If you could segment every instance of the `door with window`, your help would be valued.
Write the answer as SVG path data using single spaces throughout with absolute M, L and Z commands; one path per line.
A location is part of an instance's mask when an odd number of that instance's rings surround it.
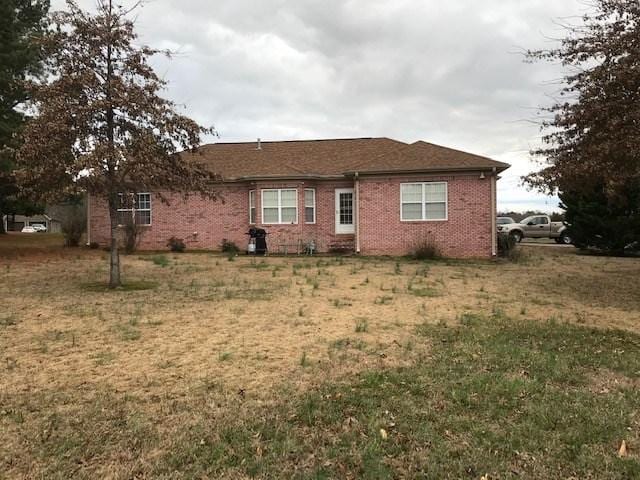
M 350 188 L 335 189 L 335 234 L 351 234 L 355 233 L 354 219 L 355 215 L 354 210 L 354 190 Z

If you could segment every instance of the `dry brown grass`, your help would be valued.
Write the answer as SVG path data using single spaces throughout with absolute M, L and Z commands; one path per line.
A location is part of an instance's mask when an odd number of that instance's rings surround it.
M 58 414 L 106 393 L 131 395 L 155 413 L 159 400 L 186 403 L 196 389 L 217 389 L 251 402 L 272 402 L 275 389 L 302 390 L 357 370 L 401 365 L 429 354 L 427 346 L 414 346 L 416 326 L 425 323 L 455 323 L 466 312 L 488 315 L 500 311 L 513 318 L 548 319 L 640 331 L 640 260 L 577 256 L 573 249 L 528 248 L 518 263 L 440 261 L 425 263 L 402 259 L 319 257 L 259 258 L 237 257 L 232 262 L 223 256 L 205 253 L 124 256 L 123 263 L 124 278 L 131 283 L 143 281 L 152 289 L 108 291 L 95 282 L 107 280 L 107 253 L 82 249 L 20 248 L 14 236 L 8 241 L 0 238 L 0 304 L 0 359 L 1 411 L 11 416 L 19 403 L 24 407 L 27 398 L 62 399 Z M 20 458 L 23 430 L 7 426 L 5 467 L 24 474 L 26 458 Z M 41 420 L 37 414 L 31 416 L 35 426 Z M 159 429 L 172 429 L 167 423 Z

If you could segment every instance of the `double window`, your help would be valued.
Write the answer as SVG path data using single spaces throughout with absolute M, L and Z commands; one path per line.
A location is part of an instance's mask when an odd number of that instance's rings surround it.
M 401 221 L 428 221 L 447 220 L 447 182 L 422 182 L 420 183 L 405 183 L 401 184 L 400 192 L 401 200 Z
M 139 193 L 127 198 L 122 194 L 119 194 L 120 207 L 117 212 L 118 225 L 125 225 L 133 222 L 137 225 L 151 225 L 151 193 Z
M 262 192 L 262 224 L 294 224 L 298 222 L 297 189 L 264 189 Z

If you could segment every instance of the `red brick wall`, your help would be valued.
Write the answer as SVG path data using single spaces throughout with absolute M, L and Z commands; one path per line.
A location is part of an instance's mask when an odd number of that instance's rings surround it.
M 256 189 L 256 208 L 257 226 L 264 228 L 269 234 L 267 239 L 270 252 L 277 252 L 279 244 L 296 243 L 298 239 L 315 241 L 320 252 L 326 252 L 332 243 L 343 240 L 353 240 L 354 235 L 335 235 L 335 189 L 354 187 L 351 180 L 314 182 L 306 181 L 228 184 L 220 188 L 221 200 L 213 201 L 190 195 L 185 201 L 181 196 L 169 196 L 169 205 L 165 204 L 156 196 L 152 195 L 152 226 L 143 227 L 140 249 L 164 250 L 168 239 L 173 236 L 184 239 L 188 249 L 219 249 L 223 238 L 234 241 L 241 249 L 245 248 L 248 238 L 245 234 L 250 226 L 248 192 Z M 490 178 L 479 180 L 479 175 L 425 176 L 387 178 L 360 178 L 360 245 L 362 254 L 406 254 L 421 238 L 432 238 L 445 256 L 456 257 L 489 257 L 491 253 L 491 209 Z M 400 222 L 400 183 L 406 181 L 448 181 L 448 221 L 436 222 Z M 263 188 L 296 188 L 298 192 L 298 223 L 289 225 L 262 225 L 261 192 Z M 90 201 L 90 240 L 107 246 L 109 238 L 109 219 L 105 202 L 92 197 Z M 304 224 L 304 188 L 316 188 L 316 224 Z
M 353 235 L 334 235 L 335 212 L 334 188 L 350 188 L 354 184 L 348 180 L 342 181 L 304 182 L 266 182 L 231 184 L 220 188 L 222 199 L 214 202 L 197 196 L 191 196 L 186 201 L 180 196 L 169 196 L 169 205 L 165 204 L 156 196 L 152 196 L 152 226 L 144 227 L 139 249 L 158 250 L 166 249 L 167 240 L 173 236 L 184 239 L 188 249 L 218 249 L 223 238 L 233 240 L 243 251 L 249 238 L 245 234 L 249 228 L 249 190 L 256 190 L 256 226 L 263 228 L 268 232 L 267 240 L 270 251 L 277 252 L 279 244 L 296 244 L 299 238 L 306 242 L 312 240 L 316 243 L 318 251 L 325 252 L 336 239 L 353 239 Z M 298 192 L 298 224 L 262 224 L 261 190 L 271 188 L 295 188 Z M 108 210 L 105 202 L 92 197 L 90 201 L 90 240 L 106 246 L 109 241 L 109 221 Z M 306 224 L 304 221 L 304 188 L 316 188 L 316 224 Z
M 223 238 L 230 239 L 242 248 L 248 242 L 245 233 L 249 229 L 248 206 L 248 186 L 232 184 L 219 188 L 220 199 L 213 201 L 194 195 L 185 199 L 180 195 L 167 195 L 168 204 L 163 203 L 158 196 L 152 194 L 152 226 L 142 227 L 140 249 L 155 250 L 164 250 L 170 237 L 175 236 L 184 240 L 188 249 L 218 249 Z M 105 245 L 109 243 L 109 217 L 106 202 L 92 197 L 90 201 L 90 240 Z
M 359 190 L 360 196 L 360 243 L 361 253 L 366 255 L 385 254 L 407 254 L 422 239 L 432 239 L 443 255 L 451 257 L 490 257 L 492 241 L 491 232 L 492 217 L 491 208 L 491 180 L 489 176 L 485 179 L 480 179 L 479 174 L 467 175 L 460 174 L 447 176 L 419 176 L 388 178 L 361 177 Z M 446 181 L 448 192 L 448 221 L 400 221 L 400 183 L 419 181 Z

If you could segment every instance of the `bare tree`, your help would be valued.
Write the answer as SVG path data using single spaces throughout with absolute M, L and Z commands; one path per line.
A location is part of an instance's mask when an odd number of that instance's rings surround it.
M 33 107 L 37 114 L 27 125 L 24 134 L 24 145 L 19 153 L 20 175 L 24 188 L 41 195 L 54 195 L 74 185 L 80 186 L 90 194 L 104 199 L 108 203 L 111 227 L 109 287 L 114 288 L 121 285 L 118 243 L 118 209 L 138 192 L 154 191 L 164 200 L 163 192 L 201 195 L 214 199 L 216 176 L 199 163 L 183 160 L 175 153 L 180 150 L 196 151 L 202 134 L 212 132 L 177 111 L 176 104 L 158 95 L 167 85 L 153 70 L 148 61 L 155 54 L 170 54 L 145 46 L 137 46 L 131 13 L 139 4 L 130 9 L 112 5 L 112 0 L 98 0 L 96 15 L 84 12 L 72 0 L 67 1 L 67 11 L 52 13 L 51 18 L 53 28 L 46 41 L 48 80 L 31 83 Z

